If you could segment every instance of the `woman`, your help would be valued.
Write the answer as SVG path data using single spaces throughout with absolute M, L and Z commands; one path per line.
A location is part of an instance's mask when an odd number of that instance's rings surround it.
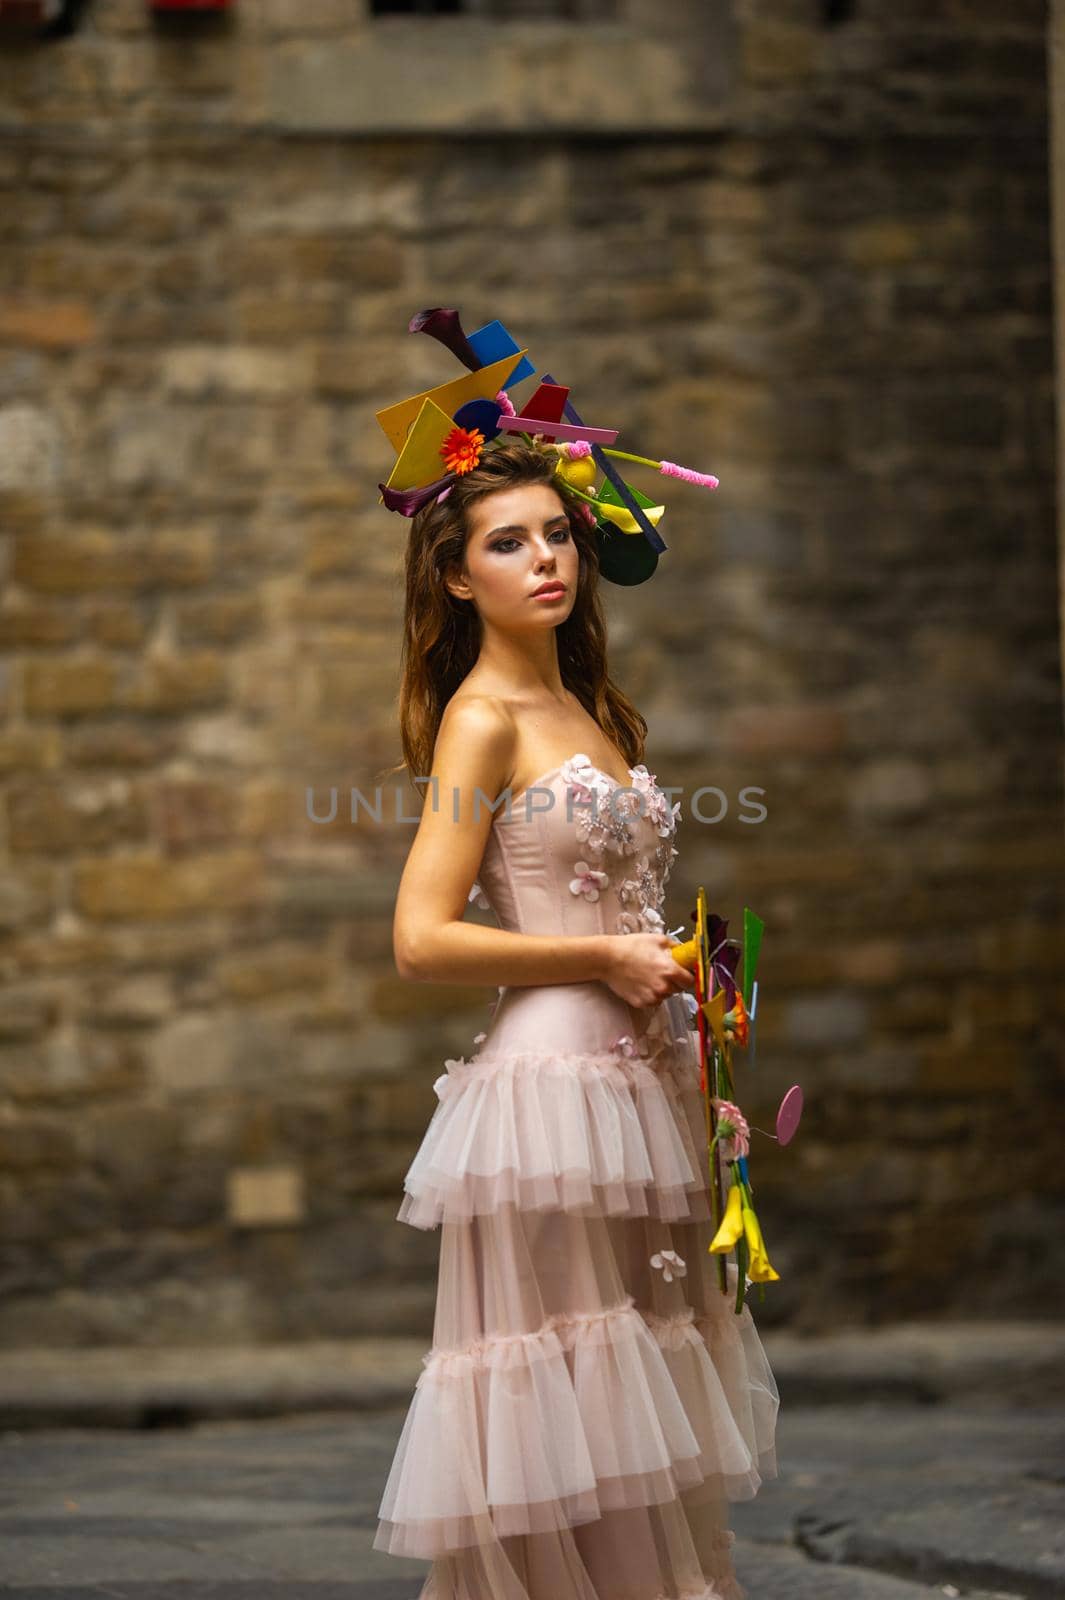
M 645 721 L 607 675 L 594 534 L 556 476 L 556 453 L 521 440 L 498 445 L 411 520 L 401 718 L 408 773 L 433 780 L 397 896 L 393 941 L 399 973 L 413 980 L 500 985 L 491 1023 L 470 1060 L 450 1061 L 435 1087 L 440 1101 L 407 1175 L 399 1220 L 442 1231 L 435 1328 L 383 1493 L 374 1548 L 432 1560 L 422 1600 L 738 1600 L 726 1501 L 750 1497 L 775 1467 L 776 1387 L 748 1308 L 721 1293 L 707 1248 L 713 1235 L 699 1066 L 683 994 L 693 980 L 673 958 L 662 910 L 678 810 L 642 763 Z M 470 893 L 486 895 L 499 928 L 463 922 Z

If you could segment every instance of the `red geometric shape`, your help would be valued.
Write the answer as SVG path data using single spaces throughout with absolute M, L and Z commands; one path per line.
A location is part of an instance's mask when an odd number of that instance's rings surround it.
M 541 432 L 546 442 L 554 442 L 556 435 L 544 430 L 542 424 L 561 421 L 569 394 L 569 387 L 543 381 L 523 407 L 518 421 L 530 423 L 528 431 L 533 433 Z

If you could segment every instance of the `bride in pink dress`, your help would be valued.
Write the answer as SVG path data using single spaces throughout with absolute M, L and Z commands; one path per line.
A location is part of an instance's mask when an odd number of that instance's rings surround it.
M 589 527 L 553 486 L 553 461 L 542 449 L 517 440 L 493 448 L 447 495 L 414 516 L 409 537 L 401 726 L 409 775 L 433 778 L 397 896 L 393 941 L 399 973 L 414 981 L 499 985 L 499 999 L 470 1059 L 450 1060 L 434 1086 L 439 1101 L 406 1176 L 398 1220 L 441 1233 L 435 1324 L 379 1505 L 375 1549 L 431 1561 L 422 1600 L 745 1600 L 733 1566 L 727 1503 L 750 1498 L 775 1470 L 777 1388 L 748 1306 L 735 1314 L 736 1264 L 728 1261 L 729 1293 L 717 1286 L 703 1105 L 687 973 L 671 956 L 663 899 L 679 809 L 642 762 L 645 721 L 607 674 L 596 548 Z M 498 928 L 462 920 L 470 897 L 494 911 Z

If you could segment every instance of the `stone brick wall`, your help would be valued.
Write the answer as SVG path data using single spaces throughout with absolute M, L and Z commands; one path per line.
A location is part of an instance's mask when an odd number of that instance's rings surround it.
M 738 932 L 745 903 L 765 918 L 757 1065 L 738 1069 L 742 1103 L 763 1129 L 790 1082 L 805 1086 L 801 1135 L 783 1152 L 757 1136 L 751 1172 L 779 1281 L 756 1309 L 799 1328 L 928 1312 L 1060 1315 L 1065 1305 L 1060 1148 L 1062 791 L 1044 6 L 1028 0 L 803 0 L 603 5 L 594 21 L 372 18 L 356 0 L 242 0 L 222 25 L 161 26 L 138 0 L 95 0 L 70 38 L 0 42 L 0 515 L 4 547 L 0 1060 L 0 1344 L 227 1340 L 429 1330 L 438 1240 L 392 1220 L 445 1057 L 470 1052 L 490 991 L 401 984 L 391 965 L 391 909 L 412 826 L 351 824 L 344 800 L 399 757 L 394 725 L 403 526 L 375 505 L 390 458 L 374 409 L 453 373 L 442 350 L 403 331 L 418 306 L 457 303 L 470 327 L 498 315 L 626 446 L 716 471 L 721 490 L 672 492 L 660 572 L 645 589 L 609 592 L 614 670 L 650 720 L 649 763 L 663 782 L 722 789 L 728 815 L 701 825 L 685 804 L 669 923 L 684 921 L 699 881 Z M 765 823 L 741 822 L 743 786 L 764 789 Z M 309 819 L 306 790 L 324 807 L 340 791 L 334 824 Z

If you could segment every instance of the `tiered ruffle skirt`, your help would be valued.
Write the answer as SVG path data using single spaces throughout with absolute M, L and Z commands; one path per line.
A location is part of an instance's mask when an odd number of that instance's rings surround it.
M 708 1185 L 705 1120 L 697 1057 L 682 1001 L 673 997 L 655 1008 L 638 1056 L 609 1052 L 483 1056 L 451 1063 L 436 1087 L 440 1101 L 407 1175 L 399 1219 L 421 1228 L 442 1227 L 434 1336 L 408 1410 L 379 1507 L 375 1549 L 432 1561 L 421 1600 L 745 1600 L 733 1568 L 727 1502 L 751 1498 L 776 1469 L 777 1387 L 748 1306 L 735 1314 L 736 1267 L 728 1262 L 728 1294 L 719 1288 Z

